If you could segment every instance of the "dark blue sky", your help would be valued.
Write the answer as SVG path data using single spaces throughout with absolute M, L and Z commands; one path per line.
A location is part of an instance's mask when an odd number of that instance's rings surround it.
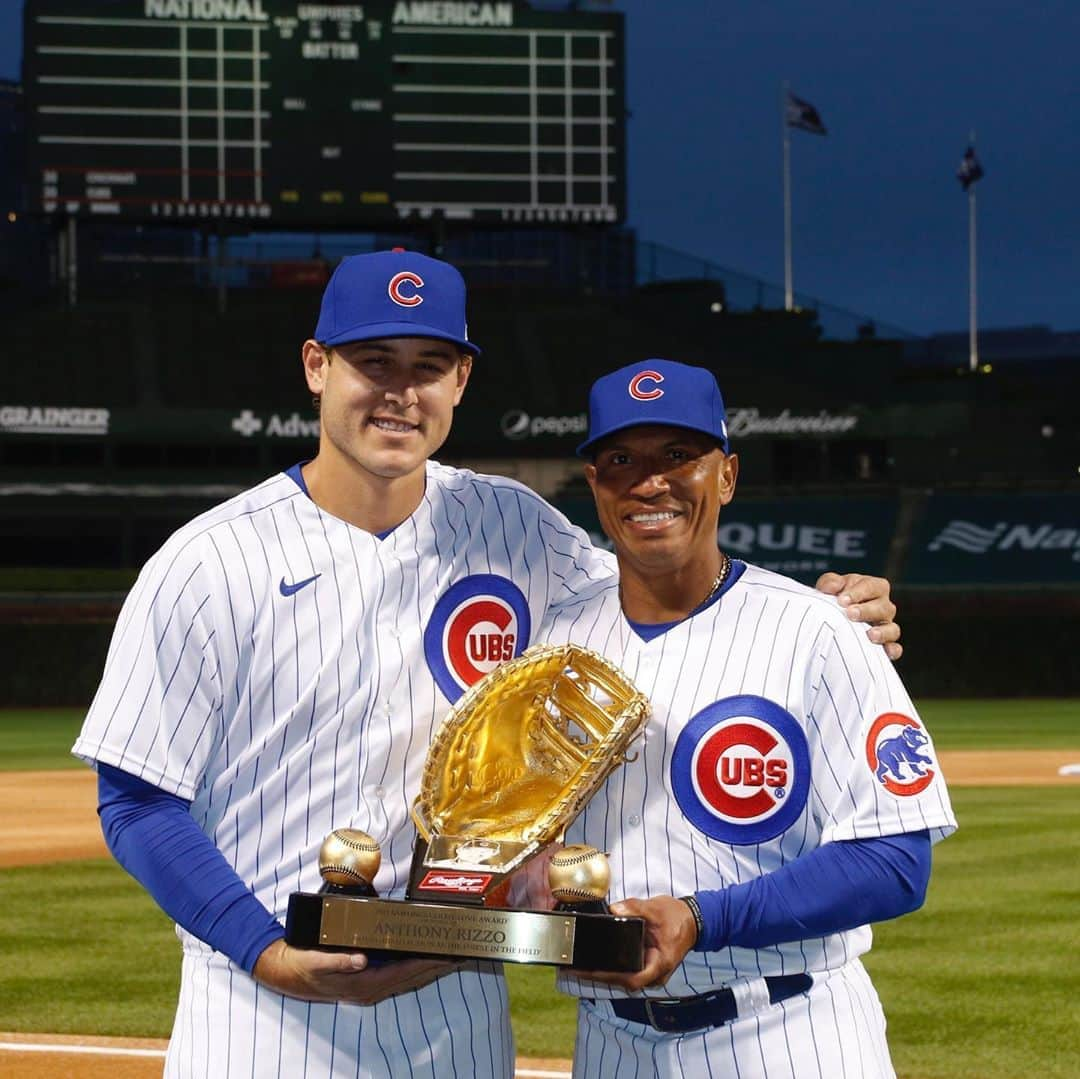
M 914 0 L 888 5 L 856 0 L 732 0 L 623 0 L 612 5 L 627 15 L 630 222 L 641 236 L 777 283 L 784 280 L 779 97 L 782 80 L 817 107 L 830 133 L 824 138 L 793 131 L 795 290 L 921 333 L 967 328 L 967 202 L 954 175 L 972 128 L 986 175 L 978 186 L 980 327 L 1043 323 L 1058 329 L 1080 329 L 1080 275 L 1077 270 L 1080 139 L 1076 116 L 1076 48 L 1080 38 L 1080 4 L 1075 0 L 949 0 Z M 21 0 L 0 0 L 0 78 L 20 76 Z

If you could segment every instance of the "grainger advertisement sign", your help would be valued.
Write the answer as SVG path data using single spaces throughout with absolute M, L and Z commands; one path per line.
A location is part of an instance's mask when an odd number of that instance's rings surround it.
M 318 440 L 320 423 L 310 407 L 255 410 L 241 407 L 230 411 L 218 409 L 114 409 L 103 407 L 60 407 L 37 404 L 9 404 L 0 402 L 0 436 L 90 436 L 123 440 L 169 440 L 180 443 L 222 444 L 245 440 Z
M 913 535 L 903 579 L 905 583 L 921 585 L 990 585 L 1063 584 L 1080 585 L 1080 493 L 963 496 L 943 494 L 931 495 L 923 522 Z

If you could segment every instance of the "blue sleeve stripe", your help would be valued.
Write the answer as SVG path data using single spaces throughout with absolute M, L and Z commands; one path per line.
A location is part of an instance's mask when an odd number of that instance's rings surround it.
M 713 951 L 733 945 L 757 949 L 781 943 L 823 937 L 918 910 L 924 901 L 931 868 L 931 840 L 927 831 L 909 833 L 829 843 L 794 860 L 772 872 L 725 889 L 695 893 L 706 925 L 695 950 Z
M 99 812 L 106 841 L 116 860 L 145 887 L 161 908 L 182 927 L 250 972 L 262 951 L 275 940 L 285 937 L 283 928 L 249 890 L 208 836 L 200 829 L 189 813 L 189 802 L 121 770 L 100 762 L 98 766 Z

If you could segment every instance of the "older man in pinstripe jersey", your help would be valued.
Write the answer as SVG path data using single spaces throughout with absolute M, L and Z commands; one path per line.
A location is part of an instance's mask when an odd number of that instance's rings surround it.
M 870 946 L 870 923 L 912 911 L 922 904 L 929 874 L 931 845 L 957 827 L 929 737 L 892 666 L 820 592 L 731 557 L 717 547 L 718 519 L 734 495 L 739 459 L 730 450 L 721 393 L 709 370 L 649 359 L 602 377 L 591 390 L 589 437 L 580 449 L 603 528 L 615 545 L 619 580 L 599 582 L 548 618 L 539 632 L 550 641 L 569 640 L 600 651 L 624 670 L 654 705 L 639 754 L 611 777 L 567 832 L 567 840 L 609 852 L 615 913 L 645 918 L 647 963 L 637 975 L 563 974 L 559 986 L 580 999 L 574 1074 L 584 1077 L 638 1075 L 889 1079 L 893 1075 L 881 1006 L 858 957 Z

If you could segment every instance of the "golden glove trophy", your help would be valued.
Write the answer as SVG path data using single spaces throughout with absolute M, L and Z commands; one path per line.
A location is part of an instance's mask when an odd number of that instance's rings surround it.
M 607 870 L 605 857 L 589 848 L 569 848 L 552 858 L 548 881 L 559 906 L 555 911 L 527 911 L 496 906 L 511 875 L 559 839 L 611 772 L 627 759 L 627 748 L 644 726 L 649 704 L 617 668 L 602 657 L 576 645 L 537 646 L 495 669 L 467 692 L 437 732 L 427 757 L 420 792 L 411 812 L 418 832 L 406 900 L 379 899 L 370 885 L 379 866 L 379 846 L 365 833 L 342 828 L 326 839 L 320 856 L 323 890 L 291 895 L 286 926 L 286 941 L 298 947 L 365 951 L 383 955 L 442 956 L 570 966 L 591 970 L 636 971 L 643 965 L 643 924 L 640 919 L 615 917 L 606 912 Z

